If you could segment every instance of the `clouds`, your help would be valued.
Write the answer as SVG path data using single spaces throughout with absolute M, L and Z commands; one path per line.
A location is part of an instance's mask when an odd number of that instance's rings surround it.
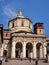
M 13 10 L 11 10 L 13 9 L 7 6 L 6 5 L 3 9 L 3 12 L 6 16 L 11 17 L 12 17 L 12 18 L 17 16 L 16 12 Z
M 19 9 L 23 6 L 21 2 L 16 2 L 12 0 L 12 2 L 6 2 L 6 4 L 4 3 L 4 4 L 3 3 L 1 7 L 2 7 L 2 12 L 4 16 L 6 15 L 7 16 L 11 18 L 13 18 L 17 16 L 17 13 Z M 5 1 L 5 0 L 4 0 Z M 6 1 L 7 1 L 7 0 Z M 16 5 L 17 5 L 17 6 Z

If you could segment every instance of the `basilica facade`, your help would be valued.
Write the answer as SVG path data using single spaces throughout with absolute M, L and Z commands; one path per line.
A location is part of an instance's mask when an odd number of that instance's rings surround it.
M 46 57 L 47 52 L 46 49 L 47 44 L 49 47 L 49 38 L 46 37 L 48 36 L 46 36 L 44 31 L 44 27 L 43 23 L 39 22 L 37 22 L 35 23 L 33 28 L 34 30 L 33 32 L 32 29 L 32 22 L 30 18 L 22 16 L 22 12 L 23 11 L 19 10 L 16 18 L 9 20 L 8 25 L 8 29 L 4 29 L 3 26 L 3 24 L 0 24 L 0 56 L 5 57 L 12 58 L 10 59 L 16 58 L 20 58 L 25 59 L 29 58 L 34 59 L 38 59 L 36 58 L 41 59 L 45 59 Z

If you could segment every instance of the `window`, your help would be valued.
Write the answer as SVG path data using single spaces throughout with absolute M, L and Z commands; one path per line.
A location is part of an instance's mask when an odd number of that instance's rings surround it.
M 21 26 L 24 26 L 24 21 L 22 20 Z
M 41 28 L 40 31 L 41 33 Z
M 7 32 L 6 35 L 7 36 L 8 36 Z
M 14 28 L 14 24 L 13 22 L 13 26 Z

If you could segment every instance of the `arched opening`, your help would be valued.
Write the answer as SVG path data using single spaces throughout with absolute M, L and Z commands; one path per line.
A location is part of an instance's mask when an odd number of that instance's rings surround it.
M 3 53 L 3 57 L 7 57 L 7 50 L 4 50 Z
M 16 42 L 16 58 L 20 58 L 22 55 L 22 43 L 18 42 L 17 44 Z
M 39 43 L 36 45 L 36 49 L 37 57 L 38 59 L 42 59 L 43 57 L 43 47 L 41 43 Z
M 27 43 L 26 48 L 26 58 L 30 58 L 28 57 L 32 58 L 33 56 L 33 47 L 32 43 Z

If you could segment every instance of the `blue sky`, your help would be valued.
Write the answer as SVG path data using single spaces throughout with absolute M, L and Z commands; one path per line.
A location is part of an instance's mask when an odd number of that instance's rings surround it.
M 3 24 L 4 26 L 4 28 L 8 28 L 8 21 L 11 19 L 16 17 L 17 15 L 18 10 L 21 9 L 22 9 L 23 13 L 24 16 L 28 16 L 30 19 L 31 17 L 31 19 L 33 23 L 33 25 L 37 22 L 43 22 L 44 23 L 45 33 L 49 38 L 49 0 L 0 0 L 0 24 Z

